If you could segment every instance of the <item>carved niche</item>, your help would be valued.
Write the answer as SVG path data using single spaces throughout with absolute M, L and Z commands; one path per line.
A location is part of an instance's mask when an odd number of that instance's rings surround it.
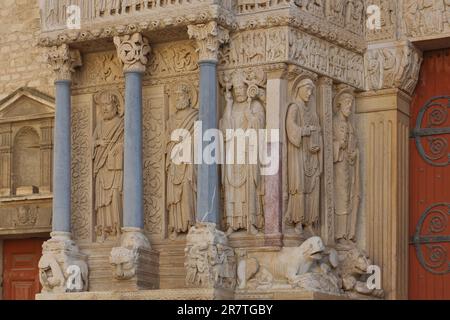
M 51 192 L 52 168 L 52 159 L 54 104 L 53 99 L 41 93 L 29 88 L 21 88 L 0 102 L 0 131 L 1 137 L 0 160 L 1 183 L 0 192 L 1 196 L 22 196 L 34 194 L 43 194 Z

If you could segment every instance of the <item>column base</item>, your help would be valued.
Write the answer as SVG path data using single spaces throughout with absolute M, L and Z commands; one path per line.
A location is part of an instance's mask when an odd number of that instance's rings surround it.
M 131 291 L 157 289 L 159 288 L 159 253 L 151 249 L 149 241 L 142 230 L 138 228 L 122 228 L 121 246 L 113 248 L 111 252 L 110 259 L 113 277 L 113 289 L 119 291 Z
M 88 290 L 88 271 L 87 256 L 81 253 L 77 245 L 71 238 L 71 233 L 63 232 L 51 232 L 51 238 L 43 244 L 42 256 L 38 264 L 39 270 L 39 275 L 43 293 L 55 293 L 78 292 L 83 292 Z
M 205 288 L 217 290 L 229 290 L 233 291 L 236 285 L 236 259 L 234 251 L 229 245 L 227 237 L 225 233 L 216 229 L 215 223 L 198 223 L 190 229 L 188 234 L 185 252 L 186 282 L 186 286 L 190 288 Z

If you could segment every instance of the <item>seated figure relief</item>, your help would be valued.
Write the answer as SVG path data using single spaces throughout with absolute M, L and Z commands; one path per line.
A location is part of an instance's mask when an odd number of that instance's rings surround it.
M 106 240 L 110 238 L 115 239 L 119 236 L 121 231 L 123 192 L 123 148 L 124 126 L 121 98 L 119 93 L 112 91 L 104 91 L 95 96 L 95 102 L 101 113 L 102 117 L 97 123 L 93 137 L 93 160 L 95 208 L 95 229 L 97 240 L 102 241 Z

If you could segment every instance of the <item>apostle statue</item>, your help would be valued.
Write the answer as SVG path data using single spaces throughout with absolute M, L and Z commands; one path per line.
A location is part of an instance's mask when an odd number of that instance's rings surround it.
M 198 118 L 198 110 L 194 109 L 192 105 L 193 101 L 193 88 L 186 84 L 179 84 L 175 90 L 176 99 L 175 103 L 176 111 L 169 119 L 167 127 L 166 161 L 167 181 L 167 194 L 168 226 L 171 239 L 175 239 L 178 234 L 187 233 L 190 227 L 195 224 L 196 200 L 197 187 L 196 182 L 196 168 L 193 161 L 194 144 L 191 138 L 194 134 L 194 125 Z M 185 131 L 186 137 L 181 137 L 184 142 L 187 138 L 189 143 L 190 161 L 179 161 L 173 158 L 177 155 L 175 149 L 179 142 L 171 139 L 172 133 L 178 129 Z
M 288 106 L 286 121 L 287 149 L 288 183 L 288 203 L 286 215 L 286 221 L 288 225 L 294 226 L 296 232 L 302 234 L 305 228 L 312 235 L 316 234 L 319 222 L 319 215 L 320 179 L 323 169 L 323 161 L 322 157 L 323 143 L 320 124 L 316 109 L 315 96 L 314 94 L 315 86 L 312 80 L 306 78 L 299 82 L 295 96 L 296 101 Z
M 241 69 L 233 73 L 231 81 L 227 81 L 226 105 L 220 127 L 225 138 L 225 156 L 226 162 L 222 170 L 222 182 L 224 189 L 225 228 L 228 234 L 241 230 L 246 230 L 255 236 L 264 226 L 263 199 L 263 183 L 260 173 L 259 161 L 253 157 L 252 152 L 257 152 L 258 129 L 265 129 L 265 110 L 262 103 L 258 98 L 259 87 L 253 82 L 249 80 Z M 245 135 L 244 139 L 237 137 L 241 134 Z M 251 161 L 252 156 L 255 161 Z
M 102 92 L 95 96 L 95 102 L 97 107 L 101 112 L 102 118 L 98 122 L 93 135 L 93 167 L 94 181 L 96 225 L 95 229 L 98 240 L 103 241 L 109 238 L 116 238 L 120 233 L 122 218 L 123 169 L 123 149 L 124 127 L 122 101 L 121 95 L 114 91 L 108 90 Z
M 360 199 L 359 174 L 359 152 L 354 128 L 350 119 L 354 108 L 355 100 L 352 94 L 344 91 L 336 96 L 334 104 L 335 113 L 333 120 L 333 147 L 334 169 L 334 182 L 335 224 L 335 236 L 338 244 L 347 245 L 355 241 L 356 223 L 357 213 Z

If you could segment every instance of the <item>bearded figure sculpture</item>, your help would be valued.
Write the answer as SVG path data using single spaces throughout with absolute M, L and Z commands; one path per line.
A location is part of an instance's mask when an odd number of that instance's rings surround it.
M 323 142 L 321 134 L 321 129 L 316 109 L 314 90 L 315 92 L 315 86 L 312 80 L 308 79 L 303 79 L 298 85 L 296 95 L 296 101 L 288 106 L 286 119 L 286 123 L 288 170 L 288 203 L 286 215 L 286 222 L 290 225 L 294 226 L 296 232 L 301 234 L 306 227 L 311 235 L 317 234 L 316 233 L 319 222 L 319 214 L 320 180 L 323 169 L 323 162 L 322 158 Z
M 168 139 L 166 147 L 167 194 L 168 226 L 172 239 L 175 239 L 178 234 L 187 233 L 190 227 L 195 224 L 196 198 L 197 189 L 196 180 L 196 169 L 193 160 L 194 146 L 189 137 L 193 137 L 195 123 L 198 119 L 198 110 L 193 108 L 193 95 L 192 88 L 185 84 L 180 84 L 176 90 L 176 111 L 170 118 L 168 122 L 166 135 Z M 189 141 L 190 162 L 186 163 L 177 160 L 177 147 L 181 144 L 171 140 L 171 136 L 174 130 L 182 130 L 177 132 L 190 136 L 183 136 L 181 141 Z
M 263 187 L 258 160 L 251 162 L 252 153 L 255 149 L 254 141 L 247 141 L 247 133 L 253 130 L 255 134 L 254 140 L 258 140 L 257 131 L 265 128 L 265 112 L 262 102 L 258 99 L 259 87 L 247 78 L 243 71 L 239 70 L 233 74 L 231 82 L 227 84 L 226 105 L 223 117 L 219 125 L 225 137 L 225 156 L 227 164 L 222 167 L 222 182 L 224 187 L 225 227 L 228 234 L 241 230 L 246 230 L 255 236 L 264 226 L 264 216 L 262 203 Z M 239 139 L 237 129 L 244 133 L 245 139 Z M 241 152 L 245 146 L 245 153 Z M 237 134 L 229 134 L 231 132 Z
M 93 163 L 94 181 L 96 225 L 95 229 L 98 241 L 103 241 L 111 238 L 115 239 L 120 235 L 122 216 L 123 167 L 123 148 L 124 128 L 123 113 L 121 105 L 121 97 L 119 93 L 112 91 L 104 91 L 95 96 L 95 102 L 102 115 L 102 119 L 98 122 L 93 135 Z
M 344 91 L 336 96 L 334 104 L 334 108 L 335 112 L 333 120 L 333 147 L 335 195 L 334 197 L 335 207 L 335 236 L 338 243 L 342 245 L 350 245 L 355 240 L 357 213 L 360 199 L 359 170 L 359 152 L 355 130 L 352 124 L 351 117 L 354 107 L 355 101 L 354 97 L 351 93 Z

